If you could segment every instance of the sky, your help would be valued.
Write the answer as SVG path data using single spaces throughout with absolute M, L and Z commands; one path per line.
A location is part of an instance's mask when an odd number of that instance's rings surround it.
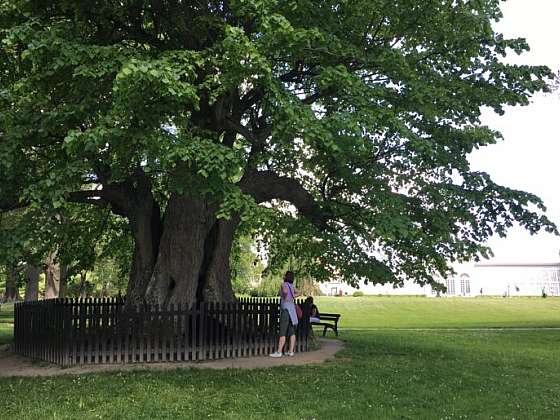
M 560 91 L 550 94 L 540 94 L 533 97 L 530 105 L 523 107 L 508 107 L 504 116 L 498 116 L 490 110 L 483 110 L 482 122 L 503 134 L 504 140 L 498 144 L 486 147 L 472 153 L 469 158 L 473 170 L 485 171 L 499 184 L 533 193 L 542 198 L 547 208 L 547 216 L 560 228 Z M 560 37 L 560 0 L 508 0 L 501 5 L 505 17 L 495 25 L 495 29 L 509 38 L 524 37 L 528 42 L 532 50 L 520 56 L 513 53 L 506 58 L 506 62 L 518 64 L 546 65 L 556 72 L 560 69 L 560 48 L 558 44 Z M 560 237 L 544 233 L 532 236 L 521 228 L 517 227 L 512 229 L 506 238 L 492 238 L 489 242 L 495 256 L 492 262 L 560 262 Z

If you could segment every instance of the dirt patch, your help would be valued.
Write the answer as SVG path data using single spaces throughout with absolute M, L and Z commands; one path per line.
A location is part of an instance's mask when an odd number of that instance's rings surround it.
M 303 353 L 298 353 L 293 357 L 272 358 L 267 356 L 225 359 L 201 362 L 148 363 L 122 364 L 107 364 L 78 366 L 67 368 L 62 368 L 46 362 L 36 361 L 11 353 L 9 345 L 0 346 L 0 377 L 27 376 L 53 376 L 115 371 L 148 370 L 172 370 L 184 368 L 230 369 L 234 368 L 247 369 L 264 368 L 289 365 L 299 366 L 304 365 L 322 363 L 334 358 L 335 354 L 345 346 L 341 340 L 318 338 L 318 349 Z

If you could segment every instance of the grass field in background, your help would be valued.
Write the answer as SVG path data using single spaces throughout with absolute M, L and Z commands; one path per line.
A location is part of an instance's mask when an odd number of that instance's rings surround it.
M 320 312 L 334 312 L 342 314 L 339 324 L 340 328 L 450 328 L 513 327 L 560 327 L 560 298 L 525 297 L 505 298 L 482 297 L 472 298 L 438 298 L 395 296 L 369 296 L 349 297 L 316 297 L 315 301 Z
M 354 297 L 334 298 L 321 297 L 316 300 L 321 312 L 341 312 L 342 337 L 347 346 L 334 361 L 315 366 L 270 368 L 249 371 L 237 370 L 180 369 L 168 372 L 144 371 L 44 378 L 0 378 L 2 418 L 33 419 L 113 418 L 118 419 L 370 419 L 560 419 L 560 329 L 515 330 L 501 329 L 478 330 L 460 329 L 474 327 L 560 327 L 560 298 L 511 298 L 441 299 L 402 297 Z M 398 328 L 445 328 L 459 328 L 455 330 L 403 330 Z
M 2 304 L 0 307 L 0 345 L 4 344 L 9 343 L 13 340 L 13 304 Z

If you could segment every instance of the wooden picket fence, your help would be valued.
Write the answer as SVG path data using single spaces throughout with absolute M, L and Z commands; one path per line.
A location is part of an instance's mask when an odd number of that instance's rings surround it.
M 63 366 L 82 364 L 172 362 L 177 361 L 199 361 L 217 359 L 266 355 L 274 351 L 277 344 L 279 325 L 279 300 L 274 298 L 241 298 L 234 302 L 222 303 L 199 303 L 189 308 L 185 305 L 171 305 L 166 308 L 156 305 L 126 306 L 124 300 L 115 298 L 98 299 L 57 299 L 16 303 L 14 313 L 14 349 L 16 353 L 35 359 L 51 362 Z M 303 305 L 304 315 L 298 326 L 296 352 L 308 351 L 307 340 L 309 329 L 308 308 Z

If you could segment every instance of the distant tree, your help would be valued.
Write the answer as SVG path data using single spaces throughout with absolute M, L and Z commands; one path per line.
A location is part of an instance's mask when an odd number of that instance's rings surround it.
M 5 289 L 2 298 L 3 302 L 11 302 L 15 301 L 20 300 L 19 288 L 20 282 L 20 274 L 17 266 L 11 265 L 7 265 L 5 272 Z
M 25 266 L 25 290 L 24 301 L 34 301 L 38 300 L 39 296 L 39 284 L 41 269 L 36 265 L 27 263 Z
M 551 81 L 550 86 L 550 90 L 554 92 L 558 92 L 560 89 L 560 69 L 559 72 L 558 70 L 554 76 L 554 79 Z
M 0 208 L 8 210 L 26 206 L 34 215 L 81 214 L 98 221 L 108 210 L 127 221 L 134 246 L 127 292 L 129 301 L 161 303 L 231 300 L 230 254 L 237 230 L 250 225 L 264 234 L 277 231 L 307 257 L 318 280 L 334 276 L 352 283 L 361 279 L 398 284 L 411 277 L 421 284 L 434 284 L 434 274 L 446 275 L 449 262 L 486 256 L 485 241 L 493 234 L 503 235 L 516 221 L 532 233 L 544 229 L 555 233 L 555 226 L 543 215 L 544 205 L 536 196 L 495 184 L 486 173 L 470 171 L 467 155 L 474 149 L 497 142 L 501 135 L 480 123 L 480 108 L 486 106 L 503 113 L 503 105 L 525 105 L 533 93 L 545 90 L 552 73 L 547 67 L 510 65 L 500 61 L 507 51 L 523 52 L 529 48 L 523 39 L 510 40 L 493 31 L 492 23 L 501 17 L 500 0 L 339 0 L 121 1 L 0 0 Z M 282 246 L 274 246 L 276 260 L 287 254 Z M 84 225 L 70 217 L 74 226 L 76 238 Z

